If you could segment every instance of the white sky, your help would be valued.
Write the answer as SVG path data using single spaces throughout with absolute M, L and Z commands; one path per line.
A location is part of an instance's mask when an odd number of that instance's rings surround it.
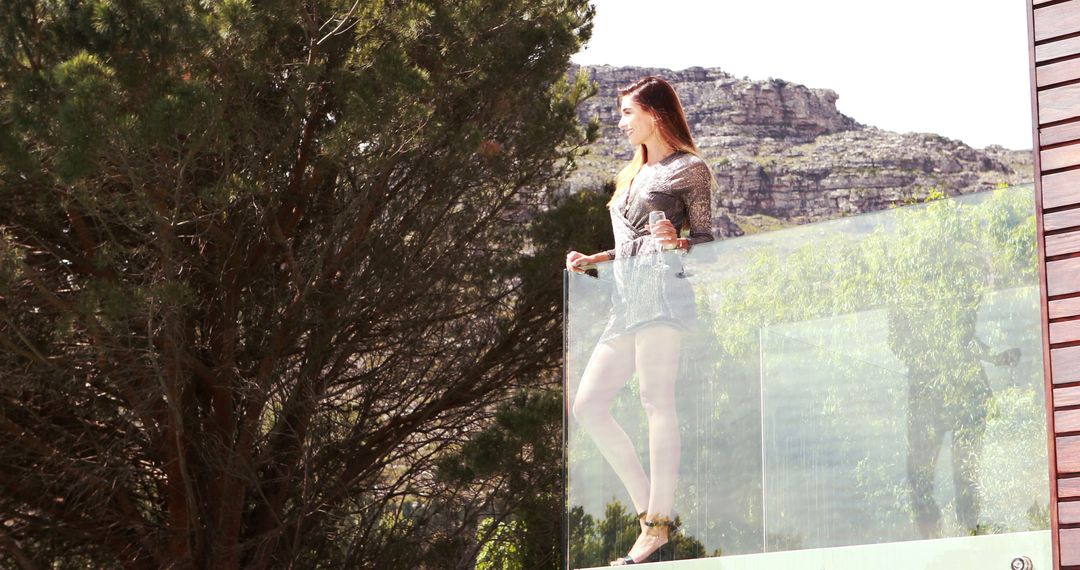
M 577 64 L 655 67 L 677 70 L 692 66 L 717 67 L 736 76 L 759 80 L 774 78 L 838 92 L 838 110 L 864 124 L 900 132 L 931 132 L 962 140 L 975 148 L 995 144 L 1015 149 L 1031 149 L 1032 143 L 1026 4 L 1025 0 L 907 0 L 899 2 L 864 0 L 740 0 L 591 0 L 597 11 L 591 41 L 573 60 Z

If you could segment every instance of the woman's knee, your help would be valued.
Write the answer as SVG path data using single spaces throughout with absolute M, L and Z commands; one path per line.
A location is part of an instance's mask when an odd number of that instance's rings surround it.
M 589 425 L 594 424 L 604 419 L 610 415 L 608 404 L 593 396 L 579 393 L 575 399 L 572 406 L 572 412 L 575 419 L 583 425 Z
M 640 395 L 640 399 L 642 406 L 645 411 L 647 416 L 652 417 L 659 415 L 663 415 L 674 414 L 676 409 L 674 393 L 670 388 L 662 388 L 642 386 Z

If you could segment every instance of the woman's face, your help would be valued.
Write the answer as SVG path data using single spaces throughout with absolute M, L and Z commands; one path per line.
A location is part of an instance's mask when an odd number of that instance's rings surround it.
M 629 96 L 620 98 L 621 116 L 618 126 L 628 137 L 631 144 L 636 146 L 643 143 L 656 133 L 655 120 L 652 115 L 645 110 Z

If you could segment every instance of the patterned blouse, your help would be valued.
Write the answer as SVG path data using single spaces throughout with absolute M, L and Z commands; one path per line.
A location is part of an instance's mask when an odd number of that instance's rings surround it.
M 676 151 L 656 164 L 642 167 L 630 186 L 610 209 L 615 242 L 615 247 L 607 252 L 612 259 L 631 256 L 658 249 L 646 227 L 650 211 L 661 210 L 678 231 L 689 221 L 689 245 L 712 241 L 711 196 L 712 176 L 705 162 L 699 157 L 685 151 Z

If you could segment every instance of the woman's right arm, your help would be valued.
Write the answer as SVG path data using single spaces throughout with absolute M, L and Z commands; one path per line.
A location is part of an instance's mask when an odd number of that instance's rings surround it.
M 586 266 L 591 265 L 601 262 L 609 261 L 613 259 L 610 251 L 600 252 L 592 255 L 588 255 L 575 251 L 571 251 L 566 258 L 566 270 L 575 273 L 585 273 Z

